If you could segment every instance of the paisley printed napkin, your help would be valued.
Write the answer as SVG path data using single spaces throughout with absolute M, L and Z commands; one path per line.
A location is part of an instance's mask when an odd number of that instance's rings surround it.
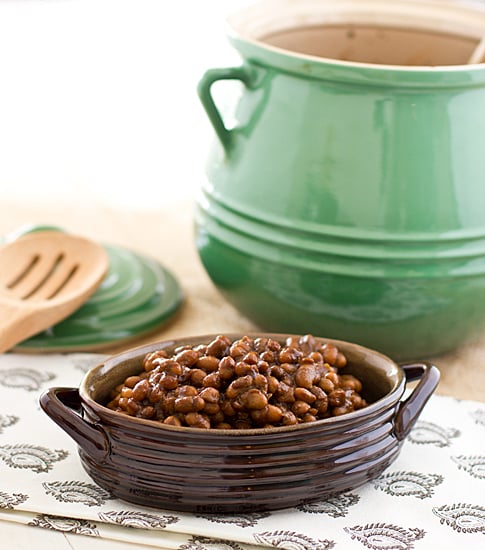
M 68 386 L 77 387 L 84 373 L 101 359 L 100 355 L 82 354 L 34 356 L 16 354 L 0 355 L 0 521 L 12 521 L 60 531 L 177 550 L 248 550 L 261 547 L 294 550 L 359 549 L 455 549 L 464 546 L 467 550 L 485 547 L 485 404 L 437 396 L 432 397 L 405 444 L 398 460 L 377 479 L 358 489 L 335 495 L 321 502 L 272 513 L 253 513 L 232 516 L 196 515 L 140 507 L 116 499 L 93 483 L 80 464 L 75 443 L 42 412 L 38 404 L 39 393 L 51 386 Z

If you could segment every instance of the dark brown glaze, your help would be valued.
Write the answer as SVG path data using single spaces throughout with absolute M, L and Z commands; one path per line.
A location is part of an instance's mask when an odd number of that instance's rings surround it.
M 438 383 L 439 371 L 432 365 L 421 364 L 399 367 L 390 359 L 380 354 L 353 344 L 329 340 L 345 353 L 349 361 L 346 371 L 360 377 L 367 393 L 368 407 L 345 415 L 294 426 L 266 429 L 234 430 L 202 429 L 170 426 L 124 415 L 103 406 L 110 389 L 139 368 L 143 356 L 155 349 L 171 349 L 183 343 L 208 342 L 211 336 L 152 344 L 113 357 L 91 370 L 85 377 L 79 389 L 52 388 L 41 396 L 41 406 L 78 444 L 82 464 L 93 480 L 119 498 L 152 507 L 194 512 L 241 513 L 247 511 L 280 509 L 319 500 L 330 494 L 358 487 L 381 473 L 398 456 L 403 442 Z M 408 373 L 410 378 L 424 376 L 408 399 L 401 402 Z M 287 335 L 266 335 L 283 342 Z

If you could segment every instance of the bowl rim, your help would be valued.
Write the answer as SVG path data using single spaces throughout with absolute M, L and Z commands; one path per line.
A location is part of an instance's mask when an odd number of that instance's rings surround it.
M 96 414 L 100 421 L 109 420 L 109 425 L 126 427 L 130 424 L 152 430 L 162 430 L 162 432 L 175 432 L 179 434 L 189 434 L 201 436 L 215 436 L 234 437 L 278 434 L 324 427 L 354 427 L 357 421 L 390 408 L 399 401 L 404 392 L 406 381 L 404 370 L 391 358 L 380 352 L 352 342 L 324 337 L 314 336 L 315 340 L 331 343 L 341 348 L 349 347 L 368 356 L 374 357 L 389 364 L 389 375 L 395 375 L 395 381 L 391 390 L 376 401 L 361 409 L 340 415 L 305 423 L 286 426 L 277 426 L 269 428 L 225 429 L 214 428 L 204 429 L 185 426 L 175 426 L 127 415 L 110 409 L 92 398 L 90 393 L 94 387 L 89 382 L 101 371 L 107 373 L 116 368 L 121 362 L 141 357 L 150 352 L 161 349 L 172 348 L 182 345 L 194 345 L 210 341 L 220 335 L 226 336 L 232 340 L 247 336 L 254 338 L 259 337 L 272 338 L 280 342 L 289 337 L 301 337 L 302 335 L 285 333 L 249 332 L 221 332 L 156 341 L 131 348 L 107 357 L 104 361 L 91 368 L 84 376 L 79 386 L 79 393 L 82 404 Z

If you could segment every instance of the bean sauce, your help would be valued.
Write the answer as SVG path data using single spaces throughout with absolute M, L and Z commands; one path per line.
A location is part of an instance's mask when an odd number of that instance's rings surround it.
M 184 346 L 177 348 L 169 355 L 164 349 L 149 353 L 144 357 L 139 374 L 130 376 L 113 390 L 108 408 L 132 416 L 176 426 L 187 426 L 197 428 L 239 429 L 266 428 L 299 424 L 348 413 L 368 406 L 361 394 L 362 384 L 354 375 L 337 373 L 348 363 L 345 356 L 334 344 L 317 342 L 311 335 L 286 339 L 284 346 L 272 338 L 253 338 L 246 336 L 234 341 L 222 334 L 206 345 Z

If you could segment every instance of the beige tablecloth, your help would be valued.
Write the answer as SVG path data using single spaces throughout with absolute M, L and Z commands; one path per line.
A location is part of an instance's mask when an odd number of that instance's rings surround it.
M 239 331 L 244 332 L 258 329 L 250 321 L 242 317 L 217 291 L 203 269 L 196 253 L 193 236 L 193 208 L 191 200 L 172 202 L 142 211 L 125 211 L 87 201 L 68 204 L 27 204 L 23 202 L 3 202 L 0 206 L 0 235 L 17 229 L 24 224 L 40 223 L 58 225 L 69 231 L 109 244 L 116 244 L 155 257 L 174 273 L 182 285 L 185 295 L 185 302 L 177 316 L 155 333 L 141 339 L 136 344 L 157 339 L 221 332 Z M 449 354 L 433 359 L 443 374 L 437 393 L 463 399 L 485 401 L 485 332 L 483 338 Z

